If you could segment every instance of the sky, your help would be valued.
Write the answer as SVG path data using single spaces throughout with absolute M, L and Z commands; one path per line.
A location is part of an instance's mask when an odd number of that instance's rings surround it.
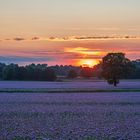
M 139 59 L 140 55 L 140 0 L 0 0 L 0 62 L 11 63 L 17 63 L 23 65 L 33 63 L 46 63 L 50 65 L 63 64 L 81 65 L 86 64 L 90 65 L 98 63 L 104 55 L 105 55 L 109 52 L 124 52 L 128 58 L 132 60 Z

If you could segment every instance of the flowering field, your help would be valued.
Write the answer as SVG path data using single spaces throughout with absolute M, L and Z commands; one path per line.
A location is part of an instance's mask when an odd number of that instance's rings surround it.
M 81 89 L 85 88 L 87 89 L 91 88 L 96 89 L 114 89 L 114 87 L 110 85 L 108 85 L 108 83 L 104 81 L 98 80 L 97 81 L 95 80 L 92 81 L 88 80 L 83 80 L 85 81 L 80 81 L 64 82 L 40 82 L 28 81 L 30 82 L 24 81 L 11 81 L 13 82 L 9 81 L 0 81 L 0 89 L 3 88 L 26 88 L 24 89 L 32 88 L 32 89 L 37 88 L 41 88 L 41 89 L 46 88 L 53 89 L 51 88 L 63 89 L 61 88 L 65 89 L 76 88 Z M 140 88 L 140 80 L 126 80 L 124 81 L 120 81 L 120 83 L 117 88 L 123 89 L 127 88 L 128 89 L 132 89 L 136 88 L 134 89 Z
M 27 93 L 25 92 L 32 93 L 63 93 L 68 92 L 66 93 L 81 92 L 92 92 L 90 93 L 97 92 L 140 92 L 140 81 L 138 80 L 124 80 L 116 87 L 113 86 L 102 80 L 78 80 L 80 81 L 54 82 L 43 82 L 25 81 L 20 82 L 18 81 L 0 81 L 0 93 L 6 92 L 11 93 Z
M 64 140 L 140 140 L 140 93 L 115 93 L 108 93 L 50 93 L 52 94 L 46 93 L 0 93 L 0 140 Z

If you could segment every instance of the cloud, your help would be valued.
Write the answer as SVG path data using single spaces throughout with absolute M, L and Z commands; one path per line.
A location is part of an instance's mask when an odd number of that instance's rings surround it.
M 111 40 L 120 39 L 118 40 L 123 39 L 140 39 L 140 37 L 136 36 L 131 36 L 127 35 L 125 36 L 75 36 L 61 37 L 51 37 L 46 39 L 46 40 L 51 41 L 77 41 L 92 40 Z
M 16 41 L 26 41 L 24 40 L 31 41 L 41 40 L 44 41 L 42 40 L 51 41 L 57 41 L 55 42 L 60 41 L 60 42 L 63 41 L 77 41 L 92 40 L 108 40 L 106 39 L 110 40 L 113 39 L 111 40 L 116 39 L 140 39 L 140 37 L 138 36 L 131 36 L 127 35 L 125 36 L 73 36 L 57 37 L 52 37 L 54 36 L 50 37 L 45 37 L 47 38 L 39 37 L 35 37 L 37 36 L 30 38 L 18 37 L 12 38 L 14 39 L 9 38 L 5 38 L 4 40 L 9 41 L 13 40 Z M 1 40 L 2 42 L 2 39 Z
M 140 54 L 140 50 L 139 46 L 140 42 L 140 39 L 121 39 L 117 40 L 97 41 L 72 41 L 66 42 L 68 41 L 58 42 L 50 42 L 44 41 L 44 43 L 41 39 L 43 38 L 39 38 L 39 42 L 33 41 L 28 41 L 23 44 L 23 46 L 18 48 L 19 44 L 20 43 L 11 42 L 9 43 L 1 42 L 0 47 L 0 54 L 4 57 L 0 57 L 0 62 L 13 63 L 19 63 L 17 64 L 26 63 L 26 64 L 33 63 L 40 63 L 55 64 L 76 64 L 75 61 L 77 61 L 77 62 L 82 59 L 91 59 L 98 60 L 100 59 L 109 52 L 118 52 L 118 51 L 126 53 L 126 56 L 131 59 L 135 59 L 139 58 Z M 85 38 L 78 38 L 76 39 L 82 40 Z M 56 40 L 56 38 L 51 38 L 52 40 Z M 64 38 L 65 40 L 69 40 L 68 38 Z M 31 36 L 29 39 L 32 40 Z
M 71 40 L 70 37 L 48 37 L 50 38 L 46 38 L 46 40 L 51 41 L 70 41 Z
M 10 39 L 12 38 L 6 38 L 3 40 L 8 41 L 12 41 L 10 40 L 19 41 L 25 41 L 25 40 L 29 41 L 40 40 L 40 38 L 38 37 L 33 37 L 29 39 L 29 38 L 20 37 L 16 37 L 14 38 Z
M 76 53 L 76 54 L 80 54 L 84 56 L 84 55 L 89 56 L 101 56 L 105 53 L 103 52 L 102 51 L 98 49 L 99 50 L 96 49 L 84 47 L 77 47 L 75 48 L 65 48 L 65 52 Z
M 70 53 L 66 53 L 63 57 L 64 59 L 68 59 L 73 60 L 71 59 L 76 60 L 77 60 L 80 59 L 78 60 L 83 59 L 101 59 L 101 56 L 91 55 L 86 55 L 78 54 Z
M 4 39 L 7 41 L 8 41 L 12 40 L 9 38 Z
M 55 50 L 48 50 L 44 51 L 46 50 L 42 50 L 34 51 L 35 50 L 28 52 L 30 51 L 21 51 L 22 54 L 27 55 L 27 54 L 33 56 L 37 56 L 41 57 L 39 56 L 44 57 L 46 56 L 51 57 L 51 56 L 55 57 L 64 55 L 65 53 L 63 50 L 59 51 L 61 50 L 57 50 L 53 49 Z
M 20 41 L 27 40 L 25 38 L 17 37 L 12 39 L 16 41 Z
M 0 62 L 7 63 L 13 63 L 28 62 L 32 62 L 30 63 L 37 62 L 42 62 L 53 61 L 53 58 L 45 57 L 28 57 L 14 56 L 0 56 Z
M 39 40 L 41 38 L 37 37 L 34 37 L 30 40 Z
M 100 39 L 98 40 L 103 39 L 134 39 L 138 37 L 132 36 L 84 36 L 82 37 L 75 37 L 75 39 L 80 40 L 95 40 L 98 39 L 96 40 Z
M 71 49 L 73 48 L 62 49 L 61 51 L 59 50 L 55 50 L 39 51 L 34 51 L 30 52 L 26 51 L 21 53 L 24 53 L 26 56 L 28 53 L 28 57 L 30 55 L 36 57 L 43 58 L 47 57 L 46 56 L 52 60 L 58 61 L 59 60 L 65 61 L 66 60 L 70 60 L 85 59 L 100 59 L 102 55 L 101 56 L 101 51 L 97 50 L 98 49 L 94 50 L 96 49 L 77 47 L 79 48 L 75 48 Z M 76 53 L 75 51 L 76 49 Z

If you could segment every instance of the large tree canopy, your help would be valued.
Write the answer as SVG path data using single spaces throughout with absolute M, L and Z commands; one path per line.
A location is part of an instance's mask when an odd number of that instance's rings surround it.
M 131 61 L 127 58 L 126 58 L 124 53 L 108 53 L 104 58 L 103 56 L 102 63 L 102 71 L 103 69 L 102 74 L 103 78 L 105 78 L 108 82 L 110 84 L 114 84 L 112 85 L 117 86 L 117 83 L 118 85 L 120 79 L 123 78 L 124 78 L 134 70 L 134 66 Z

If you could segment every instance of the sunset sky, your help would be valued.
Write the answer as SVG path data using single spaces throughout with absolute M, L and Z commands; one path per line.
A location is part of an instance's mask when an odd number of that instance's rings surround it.
M 133 59 L 140 59 L 140 0 L 0 0 L 0 62 L 11 63 L 17 63 L 23 65 L 33 63 L 46 63 L 50 65 L 63 64 L 63 65 L 67 64 L 78 65 L 88 64 L 89 65 L 96 64 L 103 56 L 109 52 L 124 52 L 128 58 Z

